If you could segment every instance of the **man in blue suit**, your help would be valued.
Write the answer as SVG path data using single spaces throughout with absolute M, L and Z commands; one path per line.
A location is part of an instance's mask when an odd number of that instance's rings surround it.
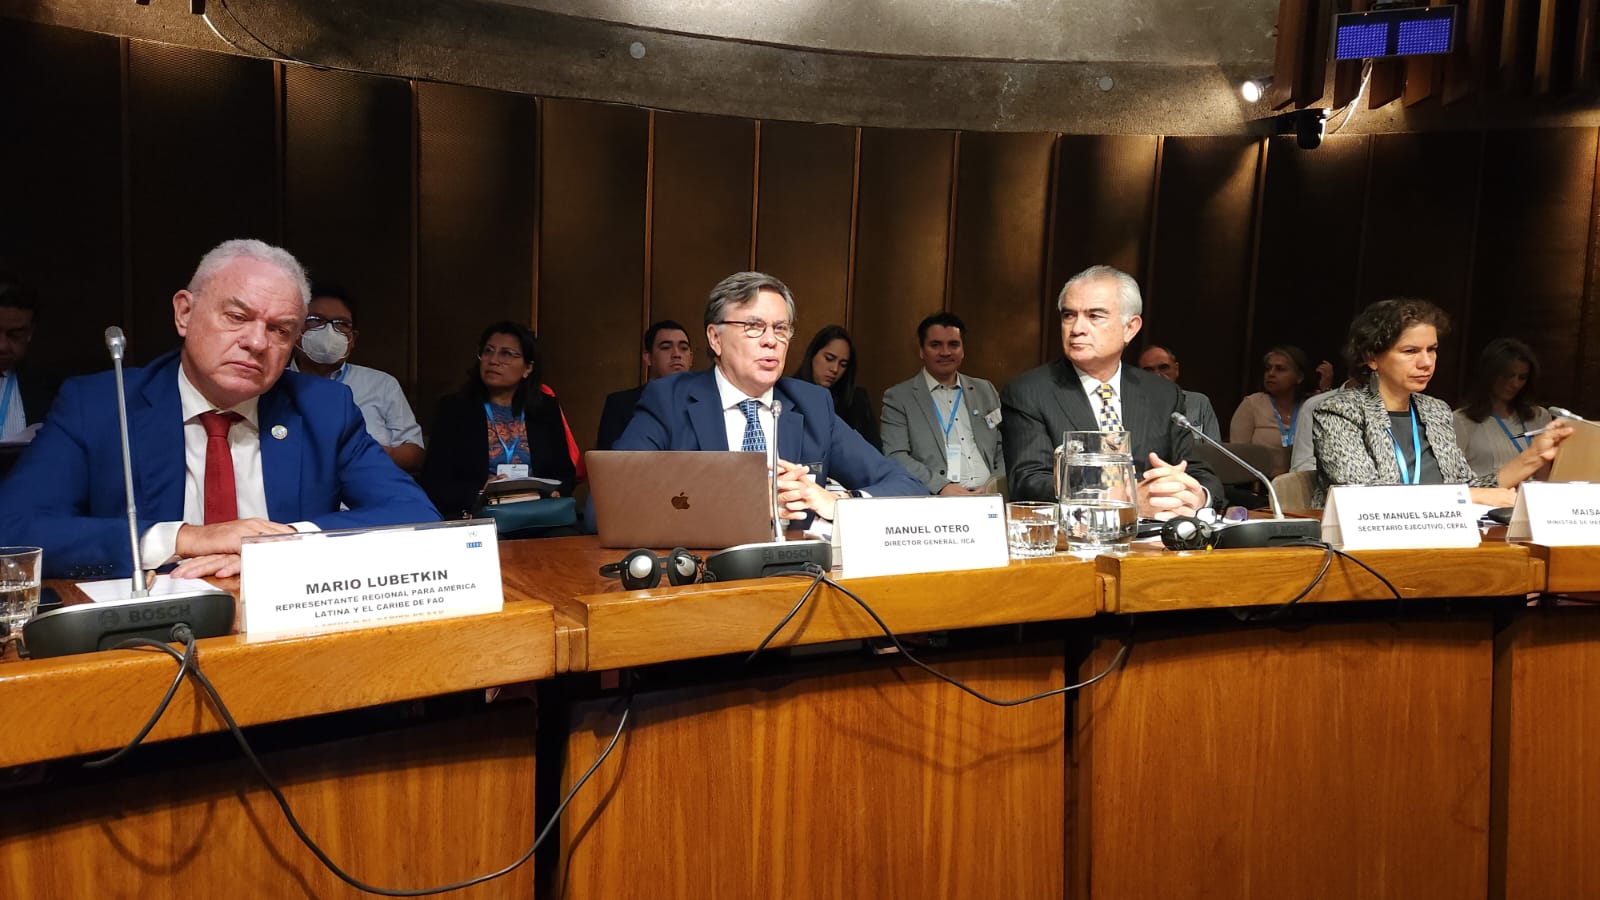
M 757 272 L 743 272 L 727 277 L 711 291 L 704 316 L 707 341 L 715 362 L 712 371 L 683 373 L 649 383 L 614 450 L 731 450 L 767 451 L 773 433 L 774 407 L 777 403 L 778 497 L 783 518 L 799 522 L 815 514 L 831 522 L 837 495 L 823 487 L 831 477 L 849 492 L 875 496 L 926 496 L 929 490 L 897 464 L 885 458 L 837 415 L 828 389 L 782 375 L 795 323 L 794 301 L 787 287 L 779 279 Z M 807 465 L 821 467 L 808 478 Z
M 242 538 L 247 536 L 437 520 L 438 514 L 414 481 L 398 469 L 368 434 L 348 389 L 334 382 L 284 371 L 304 322 L 310 290 L 303 270 L 289 253 L 256 240 L 234 240 L 218 246 L 202 259 L 188 287 L 173 296 L 175 322 L 183 347 L 125 375 L 142 559 L 150 569 L 177 561 L 176 576 L 195 577 L 237 575 Z M 43 546 L 45 574 L 51 577 L 127 576 L 131 562 L 113 373 L 68 380 L 34 442 L 0 488 L 0 543 Z

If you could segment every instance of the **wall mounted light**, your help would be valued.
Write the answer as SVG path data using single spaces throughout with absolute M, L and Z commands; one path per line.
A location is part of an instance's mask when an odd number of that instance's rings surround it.
M 1256 103 L 1264 99 L 1273 81 L 1271 76 L 1245 80 L 1240 87 L 1240 94 L 1247 103 Z

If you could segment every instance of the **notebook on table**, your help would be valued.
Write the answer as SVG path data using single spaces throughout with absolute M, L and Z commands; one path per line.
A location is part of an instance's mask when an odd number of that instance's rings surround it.
M 1562 443 L 1552 464 L 1548 480 L 1552 482 L 1600 482 L 1600 426 L 1592 422 L 1573 422 L 1574 433 Z
M 740 544 L 772 540 L 770 485 L 765 454 L 727 451 L 591 451 L 585 456 L 600 545 L 608 549 L 658 548 L 720 549 Z

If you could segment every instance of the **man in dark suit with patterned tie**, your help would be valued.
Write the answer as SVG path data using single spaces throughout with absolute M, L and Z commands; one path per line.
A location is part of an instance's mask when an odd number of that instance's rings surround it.
M 1070 278 L 1057 298 L 1065 357 L 1029 371 L 1002 390 L 1002 439 L 1011 497 L 1020 500 L 1056 500 L 1053 452 L 1067 430 L 1127 430 L 1136 467 L 1140 472 L 1138 506 L 1140 517 L 1165 519 L 1224 502 L 1223 487 L 1212 471 L 1193 455 L 1193 436 L 1169 419 L 1172 412 L 1184 412 L 1183 393 L 1174 383 L 1120 362 L 1122 353 L 1141 328 L 1142 300 L 1137 283 L 1129 275 L 1109 266 L 1094 266 Z

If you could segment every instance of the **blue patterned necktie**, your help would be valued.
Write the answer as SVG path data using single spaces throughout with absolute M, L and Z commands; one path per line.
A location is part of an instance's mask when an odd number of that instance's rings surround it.
M 760 401 L 752 399 L 741 400 L 739 406 L 746 419 L 746 425 L 741 444 L 740 450 L 746 452 L 766 452 L 767 446 L 759 418 Z
M 1096 392 L 1101 401 L 1098 418 L 1101 431 L 1122 431 L 1122 424 L 1116 410 L 1111 403 L 1114 393 L 1113 388 L 1107 383 L 1102 383 Z

